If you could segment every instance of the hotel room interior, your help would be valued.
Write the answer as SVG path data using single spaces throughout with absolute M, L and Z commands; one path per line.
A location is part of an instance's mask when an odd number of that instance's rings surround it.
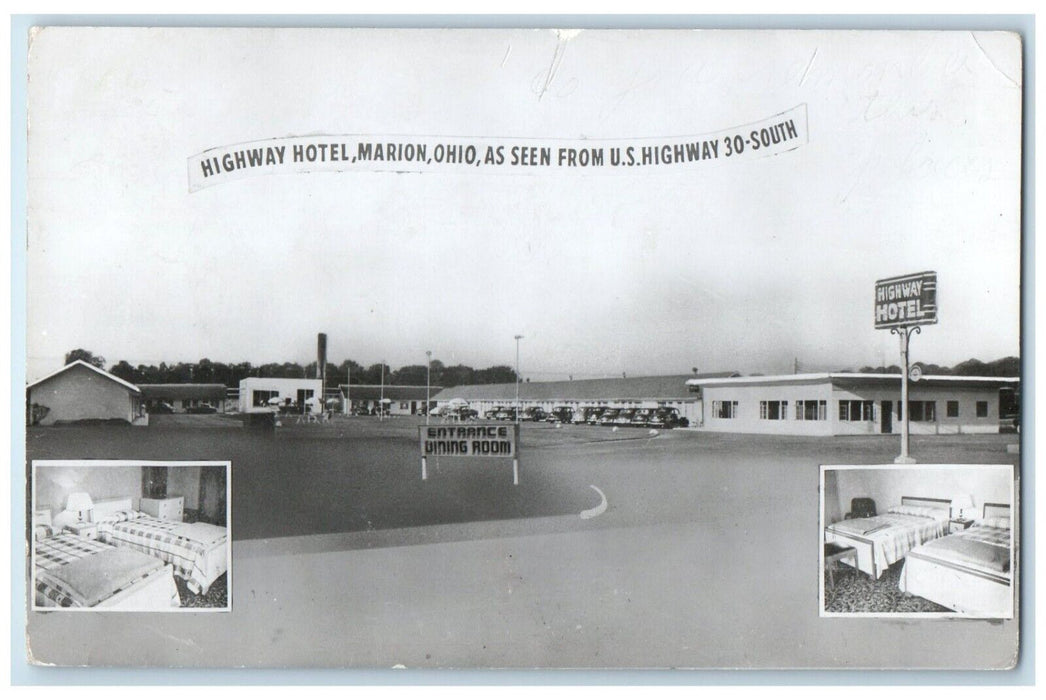
M 908 467 L 823 467 L 823 501 L 822 524 L 824 554 L 822 561 L 823 614 L 911 614 L 932 613 L 991 618 L 1013 617 L 1015 551 L 1013 499 L 1016 492 L 1012 465 L 915 465 Z
M 30 506 L 32 550 L 30 566 L 34 596 L 33 608 L 87 608 L 129 610 L 175 610 L 187 608 L 230 609 L 228 582 L 229 547 L 228 465 L 224 463 L 203 464 L 109 463 L 100 461 L 34 464 Z

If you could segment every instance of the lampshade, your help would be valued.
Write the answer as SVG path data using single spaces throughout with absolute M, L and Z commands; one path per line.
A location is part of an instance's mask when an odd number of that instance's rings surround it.
M 89 494 L 85 492 L 75 492 L 68 495 L 66 506 L 66 510 L 82 513 L 93 508 L 93 503 Z
M 960 518 L 963 516 L 963 510 L 974 506 L 973 496 L 968 494 L 959 494 L 961 495 L 954 496 L 952 500 L 951 505 L 953 512 L 958 512 Z

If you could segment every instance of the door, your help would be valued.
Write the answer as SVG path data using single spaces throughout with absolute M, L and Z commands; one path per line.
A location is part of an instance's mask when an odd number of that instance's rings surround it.
M 881 433 L 885 434 L 892 433 L 892 401 L 881 401 Z
M 199 520 L 205 522 L 221 526 L 226 526 L 226 468 L 222 466 L 201 468 L 198 506 L 199 504 Z

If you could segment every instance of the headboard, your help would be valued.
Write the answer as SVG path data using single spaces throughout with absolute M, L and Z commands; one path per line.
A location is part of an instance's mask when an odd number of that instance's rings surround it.
M 106 516 L 122 510 L 132 510 L 132 497 L 124 497 L 126 498 L 108 499 L 93 502 L 92 520 L 96 522 Z
M 946 499 L 919 497 L 903 496 L 901 499 L 901 505 L 915 506 L 932 508 L 944 510 L 949 510 L 951 505 L 951 499 Z
M 996 517 L 1000 517 L 1011 518 L 1011 507 L 1009 504 L 993 503 L 989 503 L 985 502 L 983 506 L 983 518 Z

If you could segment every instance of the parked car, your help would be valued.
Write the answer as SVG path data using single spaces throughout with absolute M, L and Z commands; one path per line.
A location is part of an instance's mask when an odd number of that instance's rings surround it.
M 676 409 L 672 408 L 659 408 L 655 410 L 653 415 L 649 422 L 649 427 L 670 429 L 681 426 L 681 420 Z
M 632 417 L 630 422 L 633 427 L 647 427 L 651 425 L 651 421 L 655 413 L 654 409 L 647 408 L 645 409 L 637 409 Z
M 627 426 L 631 425 L 631 421 L 637 409 L 622 409 L 614 419 L 613 424 L 619 426 Z
M 516 417 L 516 413 L 514 408 L 502 408 L 495 413 L 494 418 L 495 420 L 504 421 L 515 421 Z
M 148 408 L 148 413 L 155 414 L 173 414 L 174 412 L 173 406 L 165 402 L 159 402 Z
M 613 408 L 609 408 L 601 414 L 598 420 L 598 425 L 611 425 L 615 423 L 622 409 Z
M 196 406 L 191 406 L 186 409 L 186 413 L 193 414 L 213 414 L 217 413 L 217 409 L 213 406 L 205 404 L 201 404 Z
M 548 415 L 544 409 L 540 407 L 528 407 L 523 414 L 523 420 L 536 422 L 543 421 L 547 418 Z
M 575 413 L 573 409 L 567 406 L 556 406 L 548 414 L 546 418 L 548 422 L 552 422 L 567 423 L 573 420 Z
M 585 410 L 589 411 L 585 422 L 590 425 L 595 425 L 600 424 L 602 417 L 609 409 L 602 407 L 593 407 Z
M 585 409 L 578 407 L 570 408 L 570 417 L 564 422 L 575 423 L 582 423 L 586 420 Z
M 484 412 L 483 417 L 486 420 L 496 420 L 497 413 L 501 411 L 506 410 L 505 407 L 497 406 Z

